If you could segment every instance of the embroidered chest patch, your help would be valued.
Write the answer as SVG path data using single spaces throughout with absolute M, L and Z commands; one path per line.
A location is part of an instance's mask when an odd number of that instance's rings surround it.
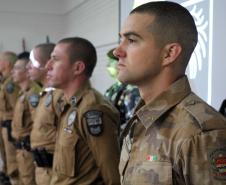
M 99 136 L 103 131 L 103 122 L 102 118 L 103 114 L 101 111 L 93 110 L 91 111 L 89 111 L 85 113 L 85 117 L 87 125 L 88 130 L 91 135 L 95 136 Z
M 77 114 L 75 110 L 73 110 L 73 111 L 69 113 L 67 120 L 67 125 L 65 129 L 64 127 L 64 131 L 71 134 L 73 130 L 73 123 L 75 122 L 76 116 Z
M 52 102 L 52 93 L 48 93 L 46 98 L 45 101 L 45 106 L 48 107 Z
M 23 93 L 19 98 L 20 102 L 24 102 L 25 99 L 25 95 Z

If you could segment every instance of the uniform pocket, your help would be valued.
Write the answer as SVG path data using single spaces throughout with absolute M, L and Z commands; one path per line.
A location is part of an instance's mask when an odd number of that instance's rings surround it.
M 120 157 L 119 171 L 121 176 L 123 176 L 124 172 L 128 162 L 129 158 L 129 152 L 130 152 L 128 147 L 127 145 L 127 141 L 125 140 L 124 139 L 122 149 Z
M 135 185 L 148 185 L 152 184 L 159 185 L 163 184 L 166 185 L 172 185 L 172 166 L 170 162 L 164 162 L 156 161 L 152 162 L 150 161 L 146 161 L 144 162 L 140 162 L 135 164 L 129 168 L 128 169 L 126 173 L 125 183 L 126 185 L 128 181 L 128 184 L 131 183 Z
M 0 107 L 0 111 L 5 111 L 5 106 L 6 108 L 5 101 L 5 100 L 3 92 L 0 92 L 0 102 L 1 100 Z M 1 91 L 3 91 L 2 89 Z

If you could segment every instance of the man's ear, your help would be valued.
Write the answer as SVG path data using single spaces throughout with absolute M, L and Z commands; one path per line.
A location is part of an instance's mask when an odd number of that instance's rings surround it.
M 75 76 L 78 75 L 82 74 L 85 70 L 85 65 L 83 61 L 77 61 L 73 64 L 72 68 L 73 66 L 73 73 Z
M 180 44 L 178 43 L 170 43 L 166 45 L 163 49 L 163 55 L 162 62 L 163 60 L 162 65 L 165 66 L 166 66 L 176 61 L 180 54 L 181 54 L 182 48 Z

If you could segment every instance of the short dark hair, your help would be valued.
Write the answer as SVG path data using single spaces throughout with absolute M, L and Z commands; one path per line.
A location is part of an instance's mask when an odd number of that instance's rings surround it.
M 30 53 L 26 51 L 19 53 L 17 56 L 18 59 L 29 59 Z
M 173 2 L 165 1 L 161 1 L 157 2 L 152 2 L 141 5 L 136 8 L 130 12 L 130 14 L 139 13 L 146 13 L 154 16 L 154 21 L 149 27 L 150 32 L 155 36 L 156 42 L 158 45 L 163 46 L 168 43 L 176 42 L 180 44 L 182 48 L 182 52 L 181 55 L 183 61 L 187 64 L 191 56 L 191 55 L 194 50 L 198 40 L 198 35 L 196 26 L 193 18 L 189 11 L 185 8 L 177 3 Z
M 42 43 L 37 45 L 36 44 L 35 49 L 39 49 L 40 53 L 39 51 L 39 59 L 42 66 L 45 66 L 48 61 L 51 57 L 51 54 L 55 46 L 55 44 L 53 43 Z
M 69 38 L 66 38 L 59 41 L 58 44 L 63 43 L 68 44 L 69 46 L 67 50 L 69 57 L 70 62 L 73 63 L 79 60 L 83 61 L 86 67 L 85 68 L 85 74 L 89 77 L 91 77 L 94 69 L 96 65 L 97 59 L 96 49 L 95 48 L 91 42 L 83 38 L 77 37 L 73 37 Z

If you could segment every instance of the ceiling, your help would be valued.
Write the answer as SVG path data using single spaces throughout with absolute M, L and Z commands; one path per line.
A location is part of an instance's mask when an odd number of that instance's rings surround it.
M 81 4 L 86 3 L 84 2 L 88 0 L 0 0 L 0 13 L 32 13 L 51 14 L 62 15 L 67 13 L 69 12 L 76 7 L 80 6 Z

